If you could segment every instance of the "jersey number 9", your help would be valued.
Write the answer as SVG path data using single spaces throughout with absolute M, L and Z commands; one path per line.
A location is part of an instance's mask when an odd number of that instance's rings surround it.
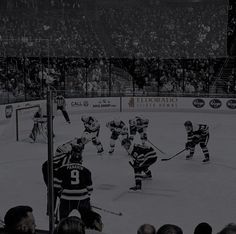
M 71 183 L 72 185 L 76 185 L 80 183 L 79 175 L 79 171 L 77 170 L 72 170 L 71 173 Z

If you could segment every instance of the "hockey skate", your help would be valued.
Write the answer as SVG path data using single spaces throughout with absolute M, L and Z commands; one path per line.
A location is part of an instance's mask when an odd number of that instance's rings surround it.
M 102 148 L 98 150 L 97 153 L 98 154 L 102 154 L 104 151 L 104 149 Z
M 134 191 L 141 190 L 141 186 L 140 185 L 136 185 L 134 186 L 129 188 L 129 189 Z
M 193 155 L 187 155 L 186 158 L 186 160 L 192 159 Z
M 204 163 L 206 163 L 210 161 L 209 157 L 204 157 L 206 158 L 201 161 Z
M 113 154 L 114 150 L 114 148 L 111 148 L 108 152 L 109 154 Z

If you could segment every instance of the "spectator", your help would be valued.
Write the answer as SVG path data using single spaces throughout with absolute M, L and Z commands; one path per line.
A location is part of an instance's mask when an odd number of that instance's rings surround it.
M 91 234 L 100 233 L 102 234 L 103 232 L 102 233 L 103 227 L 103 223 L 100 214 L 97 213 L 91 210 L 89 212 L 82 216 L 82 219 L 85 225 L 86 230 L 86 234 Z
M 170 224 L 166 224 L 162 226 L 158 229 L 156 234 L 183 234 L 183 232 L 181 228 L 176 225 Z
M 0 234 L 5 234 L 6 232 L 5 233 L 4 223 L 1 219 L 0 222 Z
M 188 93 L 194 93 L 195 91 L 195 89 L 193 85 L 189 82 L 187 82 L 185 86 L 185 92 Z
M 13 234 L 21 234 L 25 233 L 30 234 L 35 234 L 35 228 L 36 226 L 34 217 L 33 213 L 33 209 L 29 206 L 17 206 L 8 210 L 4 218 L 4 222 L 5 224 L 4 228 L 6 232 L 6 233 Z
M 232 223 L 231 223 L 227 225 L 217 234 L 236 234 L 236 224 Z
M 61 220 L 56 228 L 55 227 L 54 234 L 85 234 L 85 228 L 84 224 L 81 219 L 75 216 L 72 216 L 65 218 Z
M 156 232 L 156 230 L 154 226 L 149 224 L 144 224 L 142 225 L 141 225 L 137 231 L 137 234 L 155 234 Z
M 194 234 L 212 234 L 212 227 L 207 223 L 203 222 L 201 223 L 200 223 L 195 227 Z

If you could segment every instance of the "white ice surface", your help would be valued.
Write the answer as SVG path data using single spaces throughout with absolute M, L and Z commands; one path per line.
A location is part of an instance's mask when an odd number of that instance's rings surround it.
M 152 113 L 141 113 L 144 116 L 150 119 L 150 125 L 148 129 L 148 136 L 152 143 L 171 156 L 185 147 L 186 135 L 183 124 L 187 119 L 199 123 L 207 123 L 210 127 L 210 140 L 208 145 L 212 162 L 204 166 L 201 162 L 203 155 L 198 146 L 193 160 L 185 160 L 185 153 L 167 162 L 161 162 L 162 154 L 157 151 L 159 158 L 157 163 L 151 167 L 154 179 L 143 182 L 143 192 L 129 193 L 129 187 L 134 185 L 134 177 L 132 169 L 128 163 L 129 158 L 123 148 L 117 143 L 114 155 L 108 155 L 110 131 L 104 126 L 106 122 L 117 116 L 128 123 L 128 119 L 140 113 L 106 113 L 93 114 L 101 123 L 100 138 L 106 151 L 103 156 L 97 156 L 95 147 L 90 143 L 86 147 L 84 153 L 84 165 L 91 169 L 94 186 L 94 191 L 91 200 L 94 205 L 117 212 L 122 212 L 124 216 L 117 216 L 98 211 L 102 216 L 105 227 L 103 231 L 109 234 L 136 233 L 137 228 L 144 223 L 151 223 L 157 228 L 166 223 L 178 224 L 183 230 L 185 234 L 190 234 L 198 223 L 205 221 L 210 223 L 213 227 L 213 233 L 217 232 L 225 225 L 231 222 L 236 222 L 236 157 L 235 153 L 236 137 L 235 115 L 223 114 L 156 112 Z M 1 150 L 0 165 L 0 182 L 1 188 L 0 215 L 2 219 L 6 211 L 11 207 L 16 205 L 25 204 L 32 206 L 38 227 L 48 229 L 48 218 L 46 214 L 46 188 L 43 182 L 41 170 L 41 165 L 47 158 L 47 145 L 39 143 L 33 144 L 25 142 L 16 142 L 14 138 L 14 122 L 0 126 L 0 146 Z M 56 138 L 55 147 L 65 141 L 82 134 L 83 128 L 79 115 L 71 116 L 72 124 L 68 125 L 60 114 L 54 121 Z M 139 137 L 135 137 L 135 141 L 139 142 Z

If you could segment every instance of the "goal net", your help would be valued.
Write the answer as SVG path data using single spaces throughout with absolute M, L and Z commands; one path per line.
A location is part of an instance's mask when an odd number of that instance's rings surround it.
M 34 122 L 33 118 L 35 113 L 37 112 L 39 107 L 41 106 L 41 107 L 43 110 L 43 115 L 45 115 L 45 112 L 41 105 L 38 104 L 38 105 L 31 106 L 19 108 L 16 109 L 16 114 L 15 112 L 16 120 L 16 140 L 18 141 L 22 141 L 31 142 L 30 134 L 31 134 L 33 128 Z M 46 123 L 39 123 L 39 129 L 37 139 L 36 143 L 37 142 L 46 143 L 47 141 L 46 128 Z

